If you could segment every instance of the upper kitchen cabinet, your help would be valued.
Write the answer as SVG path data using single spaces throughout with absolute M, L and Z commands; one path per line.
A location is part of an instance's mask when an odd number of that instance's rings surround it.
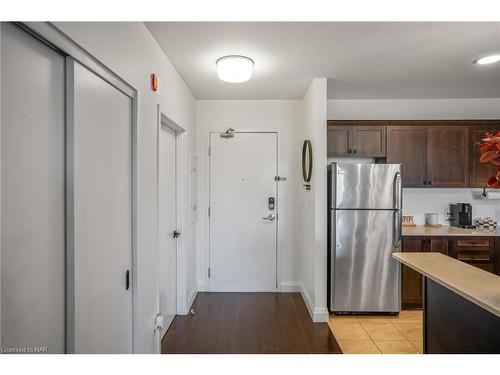
M 386 126 L 355 126 L 352 128 L 353 140 L 353 153 L 355 156 L 384 157 L 386 156 Z
M 347 156 L 352 156 L 352 127 L 346 126 L 327 126 L 327 149 L 328 157 Z
M 461 188 L 468 187 L 468 140 L 469 136 L 467 127 L 461 126 L 429 126 L 427 130 L 427 165 L 428 171 L 427 184 L 431 187 L 456 188 Z
M 327 135 L 328 155 L 330 157 L 386 157 L 386 130 L 385 126 L 377 126 L 345 125 L 346 122 L 340 121 L 328 121 Z
M 328 157 L 371 157 L 387 163 L 401 163 L 403 167 L 403 187 L 450 188 L 485 187 L 489 177 L 496 173 L 492 165 L 479 163 L 480 153 L 475 143 L 483 138 L 486 132 L 500 131 L 500 120 L 336 120 L 328 122 Z
M 422 187 L 426 186 L 427 166 L 426 128 L 419 126 L 387 126 L 387 163 L 399 163 L 403 164 L 403 187 Z
M 477 142 L 484 138 L 486 132 L 495 132 L 500 130 L 500 125 L 485 126 L 481 125 L 471 127 L 469 132 L 470 156 L 471 162 L 470 160 L 469 172 L 470 186 L 479 188 L 486 187 L 488 178 L 496 174 L 496 168 L 490 163 L 479 163 L 480 153 L 479 148 L 475 146 L 476 142 Z

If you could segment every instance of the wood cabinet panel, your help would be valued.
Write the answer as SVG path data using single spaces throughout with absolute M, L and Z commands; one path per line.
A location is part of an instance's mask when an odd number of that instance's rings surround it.
M 445 237 L 431 237 L 428 241 L 428 251 L 433 252 L 437 252 L 441 253 L 445 255 L 449 255 L 449 239 Z
M 461 126 L 430 126 L 427 131 L 427 155 L 428 185 L 432 187 L 446 187 L 451 188 L 468 187 L 468 128 Z
M 494 273 L 495 271 L 495 237 L 461 237 L 459 238 L 454 238 L 451 240 L 452 251 L 451 256 L 459 260 L 487 271 Z
M 427 168 L 426 128 L 421 126 L 387 126 L 387 163 L 401 163 L 403 166 L 403 187 L 423 187 L 426 180 Z
M 354 126 L 352 129 L 353 148 L 352 152 L 354 156 L 375 157 L 386 157 L 386 126 Z
M 470 173 L 470 187 L 480 187 L 478 188 L 486 187 L 487 183 L 489 177 L 496 174 L 496 168 L 490 163 L 479 163 L 480 153 L 478 147 L 474 147 L 476 143 L 484 138 L 486 132 L 490 131 L 491 132 L 500 130 L 500 126 L 492 126 L 490 127 L 471 128 L 469 134 L 470 156 L 470 163 L 469 167 Z
M 402 264 L 401 269 L 401 299 L 403 308 L 418 308 L 422 307 L 422 278 L 421 274 Z M 403 237 L 402 245 L 403 252 L 420 252 L 425 251 L 425 238 L 421 237 Z
M 352 146 L 352 132 L 351 127 L 335 126 L 327 126 L 327 153 L 328 157 L 338 157 L 351 156 Z

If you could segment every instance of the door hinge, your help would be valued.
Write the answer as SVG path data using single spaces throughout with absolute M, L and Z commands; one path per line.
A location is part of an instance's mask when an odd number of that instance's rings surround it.
M 211 215 L 211 209 L 209 205 L 208 210 L 208 217 L 212 216 Z
M 281 181 L 285 181 L 288 179 L 285 177 L 275 176 L 274 180 L 278 182 Z
M 211 270 L 209 266 L 208 271 L 208 278 L 212 277 L 211 276 Z
M 211 156 L 211 148 L 209 145 L 208 150 L 208 156 Z

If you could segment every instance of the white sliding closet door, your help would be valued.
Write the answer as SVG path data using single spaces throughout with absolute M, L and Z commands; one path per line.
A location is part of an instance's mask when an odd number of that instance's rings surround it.
M 65 139 L 64 96 L 65 68 L 62 56 L 12 24 L 1 23 L 1 241 L 1 341 L 3 349 L 25 353 L 36 352 L 64 353 L 65 349 L 65 170 L 64 147 Z
M 132 99 L 81 65 L 70 60 L 68 64 L 68 72 L 73 71 L 73 81 L 69 72 L 69 86 L 74 85 L 74 96 L 68 107 L 69 119 L 68 157 L 72 157 L 68 170 L 72 177 L 68 200 L 70 217 L 73 217 L 71 239 L 69 272 L 74 273 L 73 285 L 69 285 L 68 298 L 73 300 L 69 307 L 69 340 L 70 350 L 76 353 L 132 353 L 132 202 L 131 198 L 132 156 Z M 126 286 L 126 273 L 130 272 L 130 287 Z

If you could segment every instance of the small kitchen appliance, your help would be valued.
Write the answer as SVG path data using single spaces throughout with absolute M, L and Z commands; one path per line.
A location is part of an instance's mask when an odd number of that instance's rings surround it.
M 467 229 L 470 228 L 474 228 L 472 221 L 472 208 L 471 204 L 467 203 L 458 203 L 454 204 L 450 204 L 449 221 L 451 226 L 453 226 Z

